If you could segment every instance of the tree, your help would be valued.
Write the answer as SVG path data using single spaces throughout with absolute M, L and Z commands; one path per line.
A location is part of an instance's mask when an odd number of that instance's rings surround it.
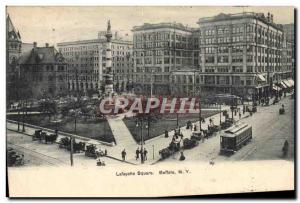
M 40 103 L 40 111 L 44 113 L 48 114 L 49 118 L 50 121 L 51 115 L 53 115 L 57 113 L 57 106 L 55 102 L 53 101 L 47 100 Z

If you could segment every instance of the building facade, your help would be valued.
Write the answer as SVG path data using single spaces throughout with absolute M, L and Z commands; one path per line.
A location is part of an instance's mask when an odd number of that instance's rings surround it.
M 21 36 L 18 30 L 15 28 L 9 15 L 6 18 L 6 75 L 7 95 L 7 100 L 13 100 L 17 99 L 17 95 L 15 93 L 16 88 L 14 84 L 17 79 L 17 68 L 16 70 L 17 61 L 19 58 L 22 52 L 22 43 Z
M 68 88 L 71 94 L 72 93 L 80 92 L 82 94 L 104 92 L 104 72 L 106 64 L 106 45 L 107 47 L 106 39 L 101 37 L 97 39 L 58 43 L 57 45 L 59 50 L 63 55 L 65 57 L 68 64 Z M 111 41 L 112 67 L 114 86 L 115 91 L 124 91 L 128 89 L 128 85 L 132 82 L 133 67 L 132 50 L 132 42 L 113 38 Z
M 179 23 L 161 23 L 159 24 L 145 24 L 141 26 L 135 26 L 133 29 L 134 55 L 134 81 L 136 93 L 141 93 L 151 94 L 151 88 L 153 94 L 171 94 L 173 91 L 171 81 L 171 72 L 184 68 L 197 68 L 198 62 L 198 55 L 195 56 L 194 52 L 198 49 L 198 44 L 197 42 L 198 38 L 194 38 L 192 29 Z
M 291 77 L 294 78 L 295 59 L 296 58 L 295 53 L 295 25 L 293 24 L 282 24 L 285 35 L 285 39 L 286 47 L 285 46 L 287 53 L 287 57 L 291 57 L 292 75 Z M 288 58 L 287 60 L 289 60 Z
M 199 19 L 198 23 L 200 27 L 201 36 L 200 45 L 200 57 L 201 71 L 204 78 L 204 82 L 201 89 L 204 93 L 212 91 L 219 93 L 230 93 L 241 96 L 246 95 L 250 96 L 254 94 L 258 97 L 269 94 L 273 83 L 278 83 L 281 78 L 282 67 L 281 64 L 283 36 L 283 32 L 282 27 L 273 22 L 273 17 L 270 13 L 266 18 L 263 13 L 242 13 L 238 14 L 220 14 L 216 16 L 208 18 L 203 18 Z
M 18 61 L 19 78 L 25 82 L 26 87 L 29 91 L 27 93 L 29 98 L 34 98 L 38 99 L 47 97 L 51 97 L 62 96 L 66 95 L 68 91 L 67 86 L 67 64 L 62 54 L 56 50 L 53 46 L 49 46 L 47 42 L 44 47 L 37 47 L 37 43 L 35 41 L 31 50 L 22 54 Z
M 288 49 L 289 43 L 284 47 L 284 34 L 283 27 L 273 22 L 273 15 L 269 13 L 266 17 L 263 13 L 251 13 L 224 14 L 222 13 L 216 16 L 205 18 L 200 18 L 198 22 L 199 28 L 188 28 L 182 25 L 169 23 L 151 24 L 145 24 L 142 26 L 137 26 L 133 28 L 134 37 L 135 83 L 143 87 L 153 83 L 153 91 L 159 94 L 166 92 L 155 89 L 157 85 L 162 86 L 172 94 L 189 95 L 193 95 L 197 94 L 205 95 L 213 93 L 228 93 L 238 95 L 244 97 L 255 97 L 259 98 L 271 93 L 274 84 L 281 84 L 281 80 L 286 79 L 292 71 L 290 67 L 282 66 L 283 54 L 283 48 Z M 154 67 L 155 73 L 149 74 Z M 286 56 L 288 57 L 290 53 L 286 50 Z M 154 79 L 150 80 L 152 74 Z

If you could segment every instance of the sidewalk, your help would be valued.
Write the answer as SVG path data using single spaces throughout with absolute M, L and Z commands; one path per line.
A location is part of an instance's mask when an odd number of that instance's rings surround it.
M 172 139 L 173 133 L 173 131 L 171 131 L 168 138 L 165 138 L 165 137 L 164 133 L 158 136 L 153 138 L 146 141 L 145 140 L 144 148 L 146 148 L 148 152 L 147 157 L 148 160 L 144 163 L 151 164 L 155 163 L 160 159 L 159 152 L 160 150 L 164 148 L 169 147 L 168 146 Z M 136 160 L 135 155 L 135 151 L 138 147 L 140 149 L 141 145 L 138 144 L 134 142 L 132 142 L 127 145 L 122 145 L 120 149 L 120 147 L 118 147 L 119 143 L 114 147 L 110 150 L 116 153 L 121 153 L 121 150 L 125 149 L 127 153 L 127 155 L 126 160 L 130 162 L 135 163 L 137 164 L 141 162 L 140 159 Z M 207 122 L 203 123 L 202 124 L 202 129 L 207 129 L 209 122 L 210 117 L 213 120 L 214 124 L 219 125 L 220 121 L 220 114 L 215 114 L 214 116 L 208 117 L 204 120 Z M 181 131 L 183 134 L 183 139 L 186 138 L 190 138 L 191 135 L 193 131 L 189 130 L 191 129 L 186 129 L 186 126 L 182 126 L 184 127 L 181 127 Z M 230 110 L 230 106 L 222 106 L 222 111 L 226 110 Z M 197 124 L 196 125 L 199 130 L 199 122 L 194 122 L 193 125 Z M 222 122 L 225 121 L 225 117 L 223 115 L 221 116 Z M 123 121 L 122 122 L 127 131 L 129 131 Z M 238 113 L 235 117 L 236 120 L 238 117 Z M 122 132 L 125 132 L 125 130 L 122 130 Z M 118 151 L 115 149 L 119 148 Z M 129 136 L 127 132 L 126 135 Z M 133 139 L 131 135 L 130 133 L 131 138 Z M 119 118 L 118 119 L 120 122 Z
M 121 161 L 121 152 L 124 148 L 127 152 L 126 161 L 135 164 L 139 164 L 141 160 L 136 160 L 135 155 L 135 149 L 142 147 L 137 143 L 136 143 L 127 127 L 123 121 L 125 114 L 120 114 L 120 115 L 113 117 L 108 118 L 108 121 L 111 128 L 117 144 L 114 146 L 106 146 L 98 142 L 99 141 L 83 137 L 81 138 L 76 138 L 76 142 L 83 141 L 89 144 L 94 144 L 102 150 L 106 149 L 110 157 Z M 156 162 L 160 159 L 159 152 L 160 150 L 167 147 L 171 141 L 174 131 L 169 132 L 169 137 L 167 138 L 164 137 L 164 133 L 158 136 L 146 141 L 145 142 L 144 148 L 146 148 L 148 152 L 147 156 L 148 160 L 144 163 L 151 164 Z M 207 129 L 210 117 L 213 120 L 214 124 L 219 125 L 220 121 L 220 115 L 219 113 L 205 119 L 205 123 L 202 123 L 202 129 Z M 186 129 L 186 126 L 181 127 L 181 131 L 183 134 L 183 138 L 190 138 L 193 131 Z M 7 122 L 7 128 L 12 130 L 17 131 L 17 124 Z M 26 134 L 30 135 L 34 134 L 35 128 L 25 127 L 26 131 Z M 221 111 L 227 110 L 231 118 L 230 106 L 223 106 Z M 58 134 L 57 142 L 63 137 L 65 137 L 65 135 Z M 193 125 L 197 125 L 198 130 L 199 128 L 199 122 L 194 122 Z M 221 115 L 222 122 L 225 121 L 225 116 Z M 238 118 L 238 113 L 235 117 L 236 121 Z M 249 115 L 249 113 L 241 116 Z M 19 129 L 22 130 L 22 125 Z

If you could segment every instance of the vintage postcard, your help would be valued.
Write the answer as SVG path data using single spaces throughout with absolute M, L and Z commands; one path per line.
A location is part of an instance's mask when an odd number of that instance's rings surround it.
M 295 191 L 295 89 L 296 85 L 295 66 L 295 7 L 254 7 L 145 6 L 6 6 L 6 148 L 8 192 L 10 197 L 162 197 L 279 191 Z

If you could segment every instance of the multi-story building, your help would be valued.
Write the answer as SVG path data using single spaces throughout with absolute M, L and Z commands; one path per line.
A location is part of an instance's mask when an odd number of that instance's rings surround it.
M 14 83 L 16 82 L 17 78 L 17 74 L 18 72 L 16 66 L 17 68 L 17 62 L 22 53 L 22 41 L 20 33 L 15 27 L 13 24 L 11 19 L 9 15 L 6 18 L 6 73 L 7 93 L 7 99 L 9 100 L 13 100 L 18 99 L 16 93 L 15 93 L 17 88 Z
M 197 52 L 198 46 L 198 38 L 193 36 L 193 29 L 190 28 L 179 23 L 160 23 L 158 24 L 145 24 L 141 26 L 137 26 L 133 27 L 134 57 L 134 76 L 135 92 L 138 93 L 151 94 L 151 89 L 153 94 L 169 94 L 173 92 L 172 88 L 171 77 L 171 72 L 185 68 L 198 68 L 198 56 Z
M 294 44 L 288 41 L 284 36 L 282 51 L 282 61 L 281 63 L 282 69 L 281 71 L 282 79 L 294 78 Z
M 63 54 L 68 64 L 68 89 L 74 93 L 78 91 L 82 93 L 96 93 L 103 92 L 104 88 L 103 79 L 103 71 L 105 68 L 106 40 L 103 36 L 99 34 L 99 38 L 97 39 L 68 42 L 57 43 L 59 51 Z M 115 91 L 124 91 L 128 89 L 128 85 L 132 82 L 133 67 L 132 50 L 132 42 L 123 40 L 118 38 L 112 38 L 112 64 L 113 78 Z
M 34 46 L 33 43 L 22 43 L 22 53 L 24 53 L 30 51 L 33 47 Z
M 65 95 L 68 93 L 67 88 L 67 64 L 62 54 L 53 47 L 46 43 L 45 47 L 37 47 L 37 43 L 33 42 L 33 47 L 30 51 L 23 53 L 21 57 L 19 58 L 17 66 L 18 66 L 20 80 L 25 81 L 25 85 L 27 89 L 27 97 L 34 98 L 52 97 Z
M 292 73 L 293 73 L 291 77 L 295 78 L 294 77 L 295 59 L 295 26 L 292 22 L 291 24 L 283 24 L 283 28 L 285 35 L 285 40 L 287 44 L 286 48 L 290 51 L 291 59 Z M 287 55 L 289 55 L 288 53 Z
M 7 48 L 7 52 L 8 56 L 7 57 L 9 64 L 7 65 L 10 65 L 15 64 L 17 60 L 20 56 L 22 52 L 22 43 L 21 36 L 19 32 L 14 26 L 9 15 L 8 15 L 6 19 L 6 30 Z
M 234 14 L 220 14 L 216 16 L 204 18 L 200 18 L 198 22 L 199 28 L 191 28 L 178 24 L 167 23 L 153 24 L 145 24 L 141 26 L 137 26 L 133 28 L 134 38 L 135 78 L 134 79 L 140 90 L 147 90 L 152 86 L 154 92 L 162 89 L 165 91 L 158 91 L 157 94 L 168 91 L 172 94 L 192 95 L 201 93 L 203 95 L 214 93 L 229 93 L 245 97 L 245 96 L 252 97 L 252 96 L 261 97 L 268 94 L 272 91 L 273 85 L 281 83 L 281 81 L 290 75 L 286 72 L 291 72 L 291 68 L 286 68 L 282 66 L 282 56 L 284 35 L 282 26 L 273 22 L 273 15 L 269 13 L 266 17 L 263 13 L 246 12 Z M 154 68 L 154 73 L 150 74 Z M 291 46 L 287 43 L 287 47 Z
M 198 23 L 200 27 L 201 36 L 199 41 L 200 53 L 199 57 L 204 81 L 201 88 L 202 92 L 209 92 L 213 91 L 223 93 L 230 93 L 242 96 L 254 94 L 259 97 L 268 94 L 271 90 L 273 83 L 277 83 L 281 78 L 281 62 L 283 35 L 282 27 L 273 22 L 273 15 L 269 14 L 266 18 L 263 13 L 239 13 L 237 14 L 222 14 L 212 17 L 199 19 Z
M 283 26 L 283 29 L 286 35 L 287 41 L 293 43 L 294 45 L 295 39 L 295 26 L 292 22 L 291 24 L 285 24 L 281 25 Z

